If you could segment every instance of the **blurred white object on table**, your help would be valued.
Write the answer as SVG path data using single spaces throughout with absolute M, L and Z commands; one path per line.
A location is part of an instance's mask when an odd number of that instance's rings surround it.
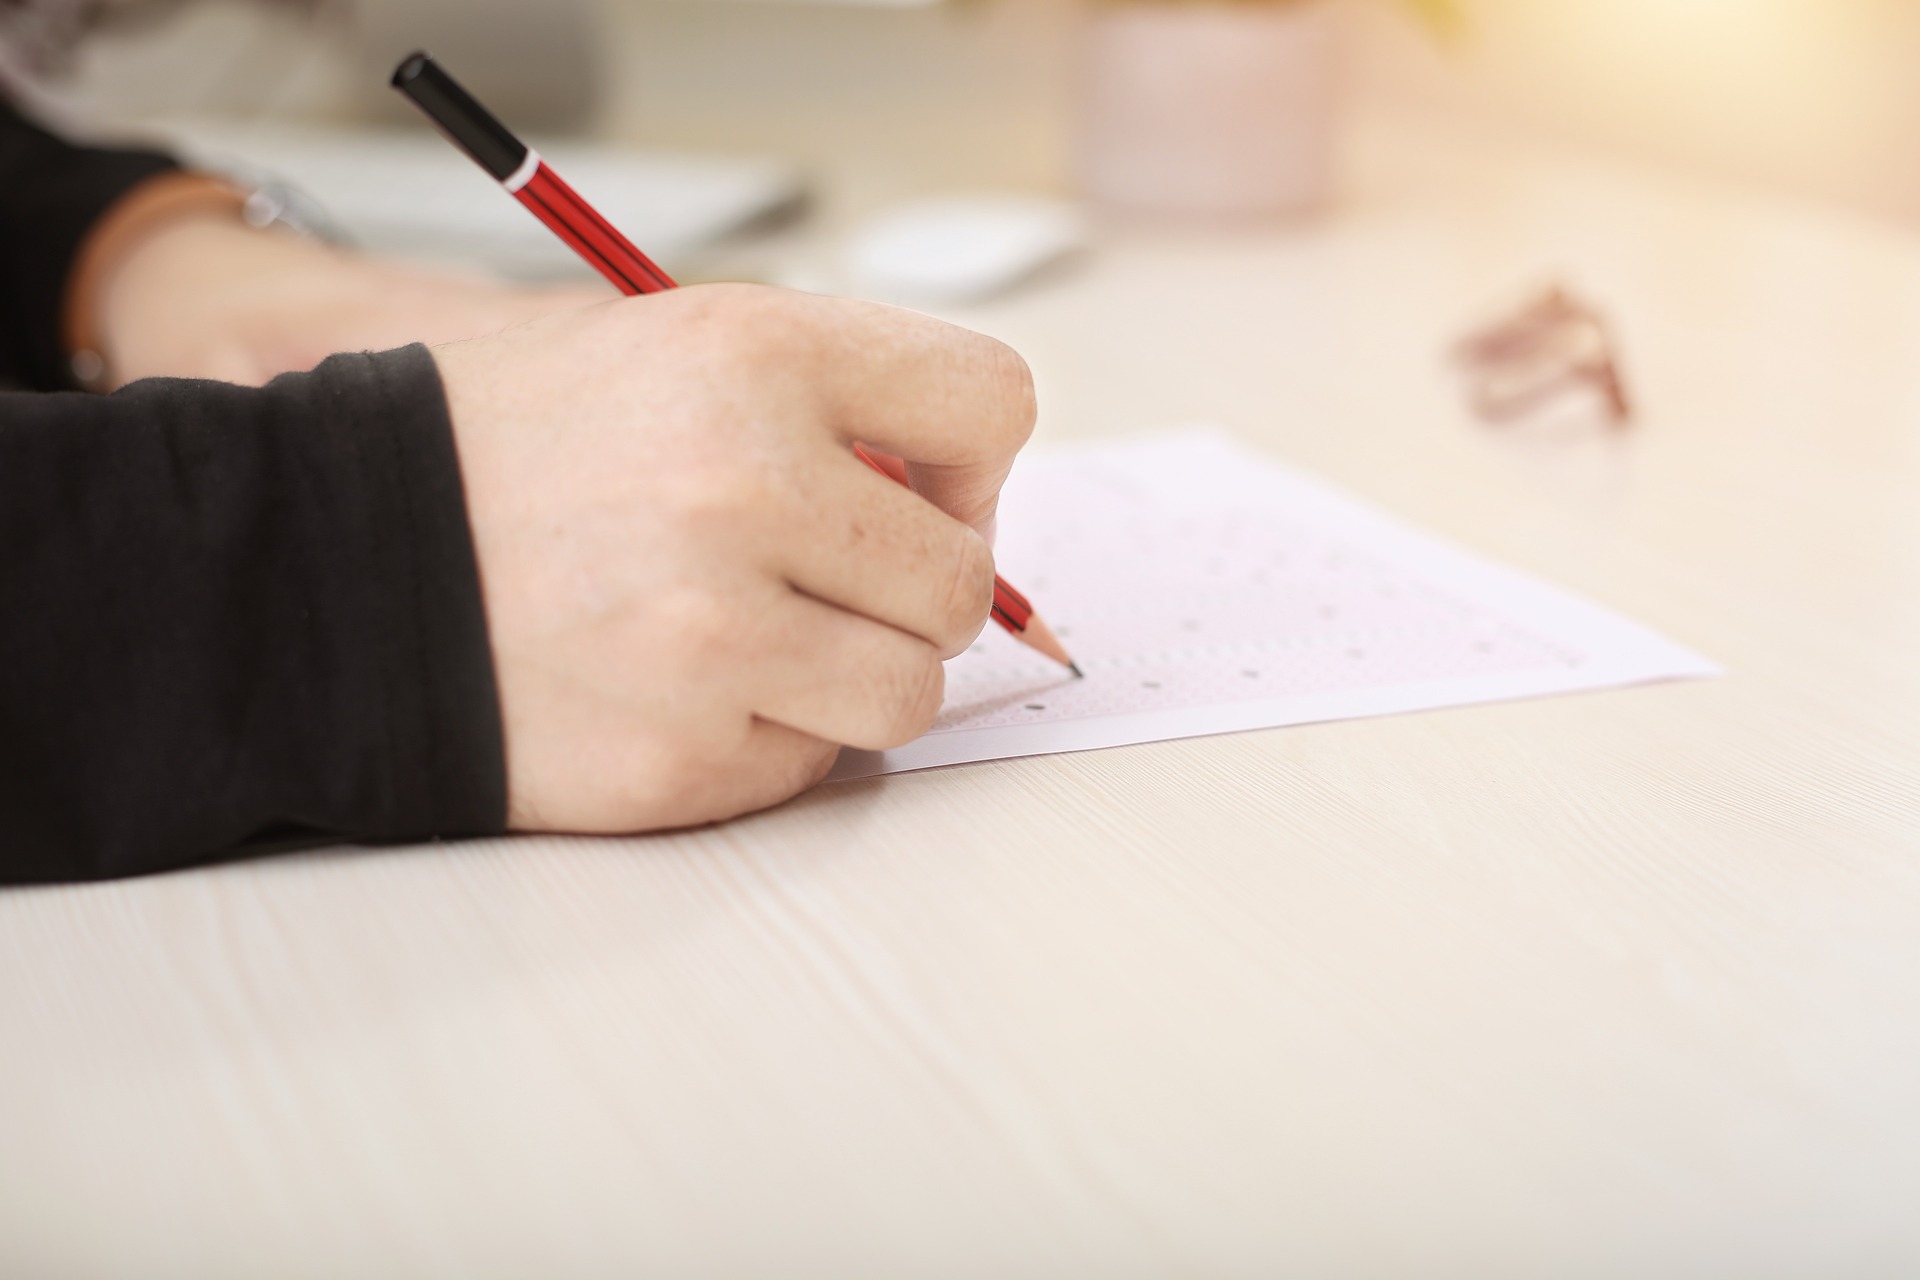
M 846 273 L 855 292 L 886 302 L 935 304 L 972 302 L 997 295 L 1086 244 L 1086 229 L 1076 206 L 1062 201 L 1026 197 L 976 196 L 922 200 L 884 211 L 854 230 L 844 252 Z

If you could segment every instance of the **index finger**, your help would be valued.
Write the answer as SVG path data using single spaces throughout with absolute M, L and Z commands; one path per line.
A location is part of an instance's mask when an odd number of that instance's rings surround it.
M 991 338 L 915 312 L 863 302 L 823 299 L 812 328 L 816 369 L 811 384 L 820 396 L 829 427 L 845 444 L 862 443 L 904 460 L 913 489 L 955 518 L 983 531 L 991 523 L 1000 488 L 1038 419 L 1034 387 L 1028 364 L 1011 348 Z

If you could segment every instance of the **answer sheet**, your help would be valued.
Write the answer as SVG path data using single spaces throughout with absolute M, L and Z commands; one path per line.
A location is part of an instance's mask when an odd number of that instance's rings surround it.
M 962 763 L 1347 719 L 1717 674 L 1713 663 L 1617 615 L 1450 545 L 1235 444 L 1222 432 L 1192 430 L 1023 458 L 1003 495 L 996 552 L 1002 575 L 1032 600 L 1087 673 L 1080 681 L 992 625 L 971 650 L 948 663 L 946 707 L 930 734 L 898 751 L 845 752 L 832 778 L 841 780 Z

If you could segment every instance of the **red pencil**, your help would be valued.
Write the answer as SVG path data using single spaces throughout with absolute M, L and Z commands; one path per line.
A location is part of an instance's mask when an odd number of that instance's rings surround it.
M 649 294 L 677 287 L 672 279 L 555 174 L 536 151 L 524 144 L 424 53 L 415 53 L 399 64 L 392 85 L 416 103 L 453 143 L 462 149 L 569 246 L 625 295 Z M 1019 640 L 1070 669 L 1077 678 L 1083 674 L 1052 631 L 1022 594 L 996 575 L 992 617 Z M 857 445 L 856 454 L 881 474 L 896 478 Z

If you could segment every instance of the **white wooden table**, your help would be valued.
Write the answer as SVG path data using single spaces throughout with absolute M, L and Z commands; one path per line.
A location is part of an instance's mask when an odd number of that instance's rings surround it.
M 545 839 L 288 857 L 127 883 L 0 893 L 0 1273 L 10 1276 L 1513 1276 L 1897 1276 L 1920 1268 L 1920 236 L 1632 173 L 1397 131 L 1372 134 L 1347 207 L 1325 224 L 1266 236 L 1112 232 L 1094 257 L 1017 297 L 960 317 L 1021 345 L 1040 371 L 1045 442 L 1206 419 L 1472 546 L 1611 604 L 1724 662 L 1725 680 L 951 770 L 825 789 L 774 813 L 704 833 L 616 842 Z M 1646 414 L 1629 436 L 1567 424 L 1495 433 L 1471 423 L 1439 357 L 1445 341 L 1515 289 L 1561 275 L 1614 312 Z

